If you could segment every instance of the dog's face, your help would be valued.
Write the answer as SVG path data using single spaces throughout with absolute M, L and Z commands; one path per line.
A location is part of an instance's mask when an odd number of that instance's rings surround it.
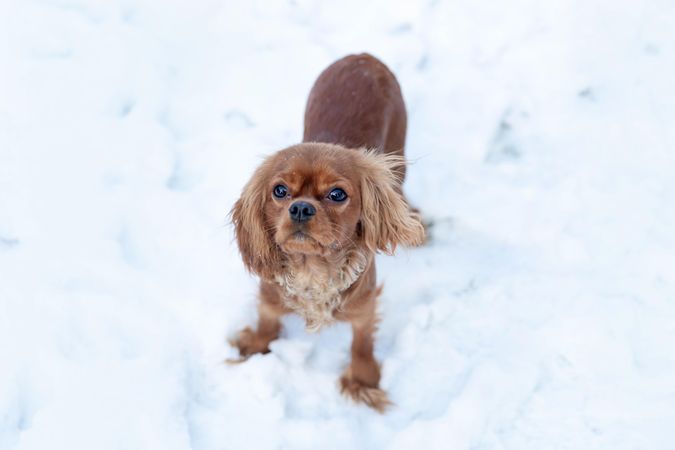
M 250 271 L 269 279 L 279 272 L 288 255 L 315 255 L 326 256 L 359 246 L 374 251 L 392 252 L 398 244 L 415 246 L 424 240 L 424 231 L 417 215 L 411 212 L 402 195 L 393 170 L 402 163 L 401 158 L 357 150 L 352 150 L 331 144 L 305 143 L 283 150 L 268 158 L 255 172 L 233 209 L 232 214 L 237 240 L 245 263 Z
M 271 228 L 274 241 L 284 253 L 316 254 L 324 256 L 329 253 L 339 250 L 357 239 L 357 227 L 361 213 L 361 204 L 358 171 L 350 170 L 352 160 L 351 155 L 344 150 L 330 152 L 308 148 L 281 151 L 274 159 L 273 170 L 274 175 L 270 177 L 267 189 L 269 193 L 264 210 L 266 220 Z

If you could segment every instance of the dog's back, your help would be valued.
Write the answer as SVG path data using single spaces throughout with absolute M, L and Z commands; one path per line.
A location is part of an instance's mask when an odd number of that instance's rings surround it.
M 339 144 L 349 148 L 375 148 L 387 153 L 403 155 L 407 121 L 405 107 L 399 85 L 394 75 L 381 61 L 366 53 L 357 55 L 349 55 L 335 62 L 321 73 L 310 92 L 305 113 L 303 142 L 322 142 Z

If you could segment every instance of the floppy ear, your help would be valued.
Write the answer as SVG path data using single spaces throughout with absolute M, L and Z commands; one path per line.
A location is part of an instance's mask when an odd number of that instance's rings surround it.
M 282 262 L 282 254 L 273 238 L 269 229 L 265 222 L 264 204 L 268 195 L 266 182 L 268 178 L 265 175 L 271 160 L 266 160 L 254 173 L 251 179 L 245 186 L 239 199 L 235 204 L 230 213 L 235 229 L 235 235 L 242 258 L 247 269 L 265 279 L 271 279 L 278 271 Z
M 398 245 L 409 246 L 421 245 L 425 240 L 425 231 L 418 214 L 411 210 L 402 194 L 401 183 L 396 174 L 396 169 L 405 164 L 404 158 L 396 155 L 375 153 L 374 151 L 359 151 L 361 172 L 361 187 L 362 215 L 361 219 L 362 237 L 366 246 L 372 251 L 382 251 L 388 254 L 392 254 Z

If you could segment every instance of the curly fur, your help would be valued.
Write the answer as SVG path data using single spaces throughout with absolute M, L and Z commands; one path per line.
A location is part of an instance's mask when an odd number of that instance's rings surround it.
M 305 321 L 307 330 L 311 332 L 318 331 L 321 327 L 335 322 L 335 313 L 344 309 L 345 298 L 343 294 L 359 277 L 365 270 L 370 261 L 369 255 L 361 249 L 352 249 L 341 256 L 335 264 L 289 264 L 282 273 L 276 276 L 276 281 L 283 290 L 283 300 L 286 307 L 300 315 Z

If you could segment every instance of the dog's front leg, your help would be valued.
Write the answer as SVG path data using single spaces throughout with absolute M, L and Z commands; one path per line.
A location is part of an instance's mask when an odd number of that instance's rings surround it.
M 357 311 L 352 314 L 349 320 L 352 326 L 353 334 L 351 349 L 351 362 L 342 376 L 340 382 L 342 393 L 350 397 L 355 401 L 364 403 L 380 412 L 384 412 L 391 404 L 385 392 L 379 388 L 380 374 L 380 367 L 374 356 L 374 335 L 376 324 L 375 298 L 371 298 Z
M 241 331 L 233 343 L 239 350 L 241 357 L 246 358 L 256 353 L 269 353 L 269 344 L 274 340 L 278 338 L 281 328 L 281 316 L 289 312 L 283 304 L 276 285 L 266 282 L 261 282 L 260 289 L 258 309 L 259 315 L 257 329 L 253 330 L 248 327 Z

